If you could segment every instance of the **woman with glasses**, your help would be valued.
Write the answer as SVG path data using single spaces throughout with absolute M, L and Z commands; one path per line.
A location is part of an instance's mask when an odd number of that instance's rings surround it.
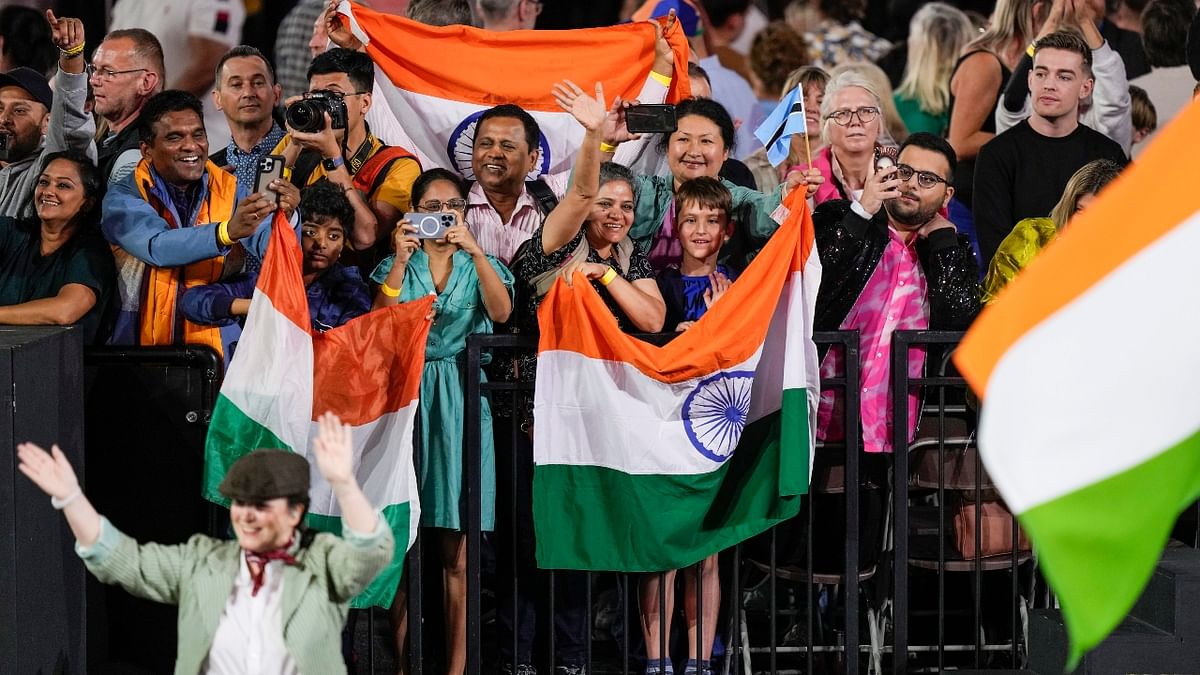
M 466 503 L 462 480 L 464 432 L 464 375 L 462 368 L 468 335 L 492 332 L 493 324 L 506 321 L 512 310 L 513 275 L 495 258 L 485 254 L 463 222 L 467 191 L 459 175 L 437 167 L 420 174 L 412 186 L 412 201 L 418 213 L 432 214 L 416 223 L 402 219 L 392 235 L 393 254 L 383 260 L 371 276 L 380 285 L 374 307 L 381 308 L 435 294 L 433 321 L 427 341 L 419 398 L 418 477 L 422 526 L 440 529 L 436 544 L 440 549 L 443 567 L 447 652 L 446 673 L 462 673 L 466 664 Z M 493 531 L 495 518 L 495 461 L 490 407 L 487 398 L 481 399 L 481 530 Z M 401 586 L 391 607 L 398 651 L 403 659 L 407 626 L 405 594 Z
M 826 145 L 813 157 L 812 167 L 825 179 L 817 187 L 813 196 L 814 206 L 831 200 L 840 199 L 854 201 L 860 198 L 867 182 L 874 173 L 877 162 L 882 156 L 894 161 L 895 146 L 881 144 L 883 98 L 871 80 L 852 70 L 847 70 L 834 75 L 826 86 L 825 95 L 821 103 L 822 138 Z

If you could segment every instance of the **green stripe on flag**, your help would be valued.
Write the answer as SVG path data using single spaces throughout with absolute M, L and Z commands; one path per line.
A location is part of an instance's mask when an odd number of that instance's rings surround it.
M 799 389 L 796 396 L 784 397 L 789 415 L 777 411 L 747 426 L 734 456 L 713 472 L 696 475 L 634 475 L 603 467 L 580 465 L 538 465 L 534 474 L 534 512 L 538 563 L 541 568 L 604 571 L 652 572 L 682 568 L 746 540 L 799 513 L 801 496 L 808 484 L 808 433 L 807 395 Z
M 382 508 L 383 515 L 395 538 L 395 552 L 392 560 L 368 586 L 365 590 L 352 600 L 351 607 L 359 609 L 373 606 L 387 608 L 391 606 L 397 588 L 402 576 L 403 565 L 410 540 L 410 505 L 406 503 L 387 505 Z M 309 513 L 306 517 L 306 523 L 313 529 L 341 536 L 342 522 L 339 517 Z
M 219 485 L 234 462 L 251 450 L 263 448 L 292 449 L 267 428 L 245 415 L 230 399 L 221 394 L 216 403 L 206 439 L 205 452 L 203 497 L 228 508 L 230 501 L 218 492 Z
M 1026 511 L 1019 518 L 1035 545 L 1041 567 L 1059 599 L 1072 643 L 1068 669 L 1074 669 L 1083 653 L 1098 645 L 1124 618 L 1142 592 L 1155 567 L 1179 513 L 1200 496 L 1200 431 L 1170 449 L 1131 469 Z

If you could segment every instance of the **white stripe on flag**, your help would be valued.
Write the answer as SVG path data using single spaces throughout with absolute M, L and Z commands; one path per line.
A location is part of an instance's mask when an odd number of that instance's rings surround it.
M 404 120 L 404 128 L 415 146 L 412 150 L 417 154 L 425 167 L 444 166 L 457 170 L 465 176 L 471 177 L 471 143 L 461 136 L 454 136 L 456 129 L 471 115 L 488 109 L 492 106 L 450 100 L 404 90 L 389 81 L 384 73 L 376 69 L 376 83 L 397 119 Z M 549 158 L 540 158 L 535 173 L 553 174 L 571 170 L 573 157 L 583 139 L 583 129 L 570 114 L 531 111 L 549 148 Z M 548 168 L 539 172 L 538 167 Z
M 277 311 L 266 294 L 256 287 L 243 333 L 220 392 L 247 417 L 267 429 L 297 453 L 307 446 L 310 432 L 308 414 L 297 416 L 295 410 L 311 411 L 313 396 L 313 352 L 311 336 Z M 279 358 L 279 354 L 287 354 L 288 358 Z
M 1186 252 L 1200 250 L 1200 213 L 1194 214 L 1018 340 L 999 361 L 990 378 L 980 430 L 980 446 L 992 474 L 1017 514 L 1137 466 L 1195 433 L 1200 426 L 1200 410 L 1181 403 L 1195 399 L 1196 373 L 1200 372 L 1200 352 L 1194 347 L 1200 336 L 1200 318 L 1190 308 L 1200 307 L 1200 286 Z M 1169 288 L 1175 329 L 1154 335 L 1150 342 L 1139 342 L 1130 335 L 1134 327 L 1164 325 L 1163 305 L 1146 299 L 1160 297 Z M 1039 373 L 1039 381 L 1056 383 L 1053 387 L 1030 386 L 1028 373 Z
M 555 350 L 539 354 L 534 418 L 555 419 L 553 424 L 534 424 L 534 464 L 560 464 L 601 466 L 631 474 L 688 475 L 708 473 L 720 467 L 720 463 L 701 454 L 690 442 L 681 416 L 686 399 L 708 376 L 673 384 L 651 378 L 627 363 L 595 359 L 571 351 Z M 744 363 L 729 368 L 724 372 L 753 371 L 760 360 L 761 349 Z

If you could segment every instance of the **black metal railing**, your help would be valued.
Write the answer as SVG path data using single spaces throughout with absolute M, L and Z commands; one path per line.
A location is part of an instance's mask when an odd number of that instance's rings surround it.
M 963 333 L 931 331 L 897 331 L 893 337 L 891 372 L 894 446 L 909 448 L 909 452 L 896 452 L 893 489 L 894 539 L 893 673 L 908 672 L 910 659 L 935 654 L 935 663 L 919 662 L 917 666 L 943 671 L 947 666 L 983 668 L 998 661 L 988 656 L 1007 652 L 1005 667 L 1019 668 L 1025 652 L 1018 619 L 1028 607 L 1028 596 L 1020 593 L 1022 566 L 1032 584 L 1033 553 L 1021 549 L 1016 518 L 1002 507 L 983 468 L 975 439 L 978 409 L 962 377 L 953 368 L 950 358 Z M 936 573 L 935 643 L 910 645 L 910 628 L 915 624 L 911 606 L 910 568 Z M 947 581 L 969 573 L 972 623 L 969 642 L 947 634 Z M 935 506 L 936 527 L 928 528 L 936 536 L 936 559 L 912 552 L 910 517 L 919 507 L 914 505 L 913 487 L 926 491 Z M 985 573 L 1009 574 L 1009 592 L 997 612 L 985 616 Z M 1012 533 L 1006 551 L 983 550 L 993 526 L 1007 527 Z M 918 394 L 923 414 L 914 439 L 909 437 L 910 414 L 906 399 L 911 394 Z M 911 378 L 908 371 L 912 350 L 925 350 L 925 375 Z M 1008 619 L 1008 639 L 1000 641 L 986 639 L 999 616 L 1006 614 Z M 956 546 L 969 548 L 948 553 L 949 523 L 953 524 Z M 971 661 L 947 663 L 947 653 L 969 654 Z M 996 509 L 988 529 L 984 529 L 984 508 Z M 915 473 L 911 467 L 914 458 L 922 463 Z M 993 605 L 1005 594 L 992 592 Z M 999 590 L 994 581 L 988 590 Z M 932 463 L 935 475 L 928 475 Z M 948 507 L 958 511 L 950 515 Z

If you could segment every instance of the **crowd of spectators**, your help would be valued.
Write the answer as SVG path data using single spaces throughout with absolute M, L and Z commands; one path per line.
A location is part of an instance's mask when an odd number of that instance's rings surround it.
M 720 298 L 778 227 L 783 197 L 800 188 L 809 198 L 824 275 L 817 300 L 817 330 L 860 330 L 862 448 L 883 458 L 893 451 L 890 336 L 902 329 L 961 329 L 1137 155 L 1195 97 L 1200 69 L 1200 29 L 1193 0 L 997 0 L 985 18 L 974 4 L 930 2 L 898 21 L 894 43 L 864 29 L 867 3 L 842 0 L 795 0 L 772 22 L 752 0 L 646 2 L 678 14 L 658 29 L 653 66 L 639 101 L 662 102 L 673 78 L 688 77 L 694 97 L 677 103 L 675 131 L 637 136 L 626 129 L 625 110 L 588 83 L 555 85 L 553 97 L 585 130 L 572 172 L 526 179 L 539 161 L 539 123 L 526 111 L 508 102 L 488 109 L 476 123 L 468 183 L 447 158 L 421 157 L 380 92 L 372 59 L 328 0 L 299 0 L 282 20 L 270 55 L 240 42 L 249 4 L 236 0 L 119 0 L 99 45 L 86 45 L 83 21 L 15 6 L 0 8 L 0 324 L 80 324 L 88 345 L 205 345 L 232 360 L 277 209 L 300 236 L 312 328 L 323 332 L 378 308 L 436 294 L 422 383 L 417 451 L 423 526 L 437 532 L 445 587 L 447 672 L 461 672 L 465 662 L 464 364 L 467 335 L 505 330 L 536 336 L 539 301 L 558 277 L 593 285 L 624 330 L 637 333 L 684 332 Z M 532 411 L 528 401 L 492 408 L 483 402 L 483 530 L 497 531 L 498 565 L 526 591 L 520 597 L 498 587 L 501 658 L 506 672 L 532 675 L 540 580 L 531 525 Z M 414 0 L 370 3 L 432 25 L 466 24 L 494 31 L 534 29 L 544 3 L 537 0 Z M 565 675 L 583 672 L 585 579 L 564 572 L 556 577 L 555 661 Z M 752 131 L 796 88 L 806 107 L 806 129 L 793 137 L 786 160 L 774 165 Z M 720 594 L 714 557 L 704 563 L 702 640 L 691 639 L 687 675 L 711 673 Z M 345 123 L 297 130 L 284 121 L 283 108 L 310 92 L 323 92 L 344 106 Z M 657 651 L 660 597 L 672 576 L 647 578 L 640 592 L 648 672 L 663 675 Z M 491 377 L 532 383 L 535 355 L 497 353 L 485 369 Z M 822 440 L 841 439 L 839 398 L 826 391 L 816 422 Z M 420 239 L 406 213 L 452 213 L 441 237 Z M 688 72 L 676 72 L 665 31 L 685 31 L 692 49 Z M 403 584 L 392 612 L 398 650 L 407 637 Z M 258 184 L 260 160 L 282 155 L 283 176 Z M 692 570 L 682 612 L 694 631 L 698 606 Z M 823 355 L 822 375 L 838 373 L 844 356 L 835 350 Z M 499 465 L 518 477 L 510 494 L 495 483 Z M 925 352 L 912 350 L 910 376 L 925 368 Z M 493 441 L 492 416 L 507 422 Z

